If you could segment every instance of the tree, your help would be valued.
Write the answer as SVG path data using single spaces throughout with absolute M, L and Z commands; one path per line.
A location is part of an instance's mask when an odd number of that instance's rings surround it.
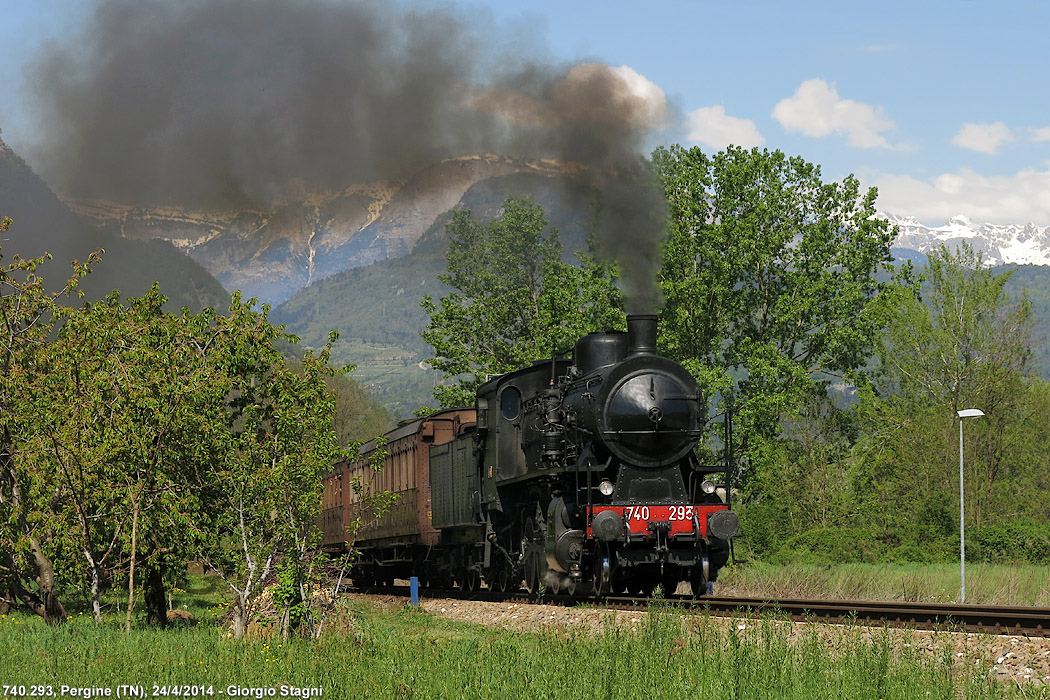
M 93 253 L 86 263 L 74 262 L 72 275 L 60 291 L 48 292 L 37 271 L 51 256 L 23 260 L 16 254 L 10 263 L 0 267 L 0 606 L 8 607 L 21 602 L 51 625 L 65 621 L 65 609 L 59 599 L 59 582 L 51 550 L 51 538 L 63 536 L 49 516 L 56 487 L 51 475 L 20 454 L 20 448 L 32 418 L 40 408 L 27 401 L 25 392 L 47 373 L 41 364 L 41 351 L 52 331 L 59 298 L 74 294 L 80 279 L 100 257 Z M 0 232 L 6 231 L 12 220 L 5 218 L 0 223 Z
M 892 282 L 878 276 L 891 272 L 890 246 L 897 232 L 875 214 L 876 189 L 861 192 L 857 179 L 850 175 L 840 182 L 823 182 L 819 166 L 777 151 L 731 148 L 709 157 L 697 148 L 659 148 L 652 157 L 669 203 L 670 219 L 660 283 L 665 300 L 659 345 L 664 353 L 681 362 L 696 376 L 716 416 L 732 407 L 736 410 L 738 445 L 743 455 L 754 456 L 757 442 L 773 439 L 781 432 L 781 418 L 798 410 L 819 382 L 863 383 L 862 371 L 876 345 L 886 320 L 886 302 L 910 280 L 910 265 L 897 270 Z
M 147 618 L 150 624 L 166 625 L 165 571 L 183 569 L 190 550 L 188 519 L 210 506 L 205 494 L 185 488 L 190 467 L 208 462 L 226 417 L 221 383 L 197 349 L 207 338 L 188 332 L 195 317 L 163 312 L 164 297 L 155 284 L 143 297 L 122 300 L 117 292 L 79 309 L 60 308 L 55 311 L 62 324 L 43 352 L 48 372 L 28 391 L 34 405 L 48 408 L 34 415 L 23 450 L 56 478 L 55 517 L 67 516 L 67 533 L 77 542 L 73 550 L 83 555 L 95 618 L 101 619 L 100 595 L 104 570 L 125 570 L 129 582 L 126 624 L 130 625 L 137 573 L 145 582 Z M 77 557 L 64 556 L 65 577 L 77 583 Z M 208 311 L 199 315 L 207 325 Z
M 357 367 L 349 364 L 341 370 L 325 377 L 324 380 L 335 401 L 333 422 L 340 448 L 347 449 L 356 441 L 365 441 L 372 437 L 383 434 L 394 427 L 396 422 L 384 405 L 350 375 Z M 294 371 L 302 373 L 303 369 L 302 362 L 292 358 L 288 364 Z
M 444 408 L 472 404 L 475 391 L 489 375 L 504 373 L 529 365 L 533 360 L 566 354 L 578 337 L 590 331 L 622 327 L 624 319 L 610 268 L 590 255 L 579 254 L 580 268 L 564 263 L 557 230 L 550 226 L 539 205 L 525 198 L 507 197 L 501 215 L 485 226 L 474 219 L 470 210 L 456 210 L 446 228 L 449 235 L 446 272 L 439 279 L 456 290 L 435 302 L 428 294 L 421 302 L 431 320 L 421 336 L 434 348 L 435 357 L 427 362 L 457 383 L 435 387 L 434 394 Z
M 325 382 L 334 375 L 328 364 L 330 346 L 290 364 L 278 348 L 296 340 L 268 322 L 266 306 L 259 312 L 235 294 L 226 317 L 209 308 L 197 314 L 163 312 L 164 297 L 155 284 L 144 297 L 122 300 L 118 292 L 79 308 L 64 307 L 9 278 L 12 288 L 23 292 L 19 303 L 12 299 L 7 317 L 34 298 L 48 314 L 30 317 L 39 326 L 10 326 L 24 332 L 8 345 L 12 370 L 1 385 L 10 438 L 4 474 L 8 484 L 0 501 L 5 515 L 3 571 L 8 590 L 56 622 L 65 616 L 56 597 L 60 583 L 89 590 L 96 621 L 101 617 L 100 595 L 106 573 L 123 572 L 129 584 L 125 626 L 130 628 L 136 587 L 142 580 L 149 624 L 166 623 L 165 571 L 183 569 L 189 558 L 201 558 L 225 579 L 235 594 L 238 636 L 244 632 L 263 583 L 277 560 L 300 582 L 317 535 L 313 526 L 320 509 L 321 476 L 340 453 L 332 426 L 334 399 Z M 22 583 L 30 573 L 36 577 L 36 594 Z M 299 602 L 309 600 L 301 588 Z
M 889 326 L 887 340 L 881 355 L 887 388 L 904 397 L 924 397 L 946 407 L 952 414 L 976 400 L 993 401 L 989 408 L 1002 399 L 1001 393 L 1016 389 L 1016 383 L 1030 371 L 1032 356 L 1030 340 L 1035 321 L 1026 295 L 1016 303 L 1011 302 L 1004 289 L 1012 273 L 995 274 L 985 266 L 981 255 L 964 243 L 955 253 L 944 246 L 930 254 L 925 276 L 928 286 L 923 301 L 912 295 L 903 297 Z
M 293 623 L 291 609 L 306 610 L 304 621 L 312 625 L 305 586 L 308 579 L 308 560 L 320 534 L 314 526 L 320 513 L 322 476 L 340 454 L 333 426 L 334 399 L 324 380 L 334 372 L 328 367 L 331 345 L 337 337 L 334 331 L 317 357 L 307 352 L 293 369 L 274 343 L 295 340 L 268 322 L 268 305 L 254 311 L 254 299 L 243 304 L 235 292 L 228 317 L 216 316 L 207 349 L 209 365 L 217 370 L 212 376 L 225 394 L 226 423 L 215 459 L 192 475 L 195 489 L 216 495 L 217 500 L 209 518 L 199 519 L 198 556 L 227 583 L 234 598 L 234 637 L 241 638 L 253 616 L 265 581 L 281 560 L 285 635 Z
M 48 293 L 36 270 L 47 258 L 14 261 L 0 268 L 0 607 L 24 604 L 53 624 L 65 619 L 59 588 L 71 584 L 89 592 L 96 620 L 101 616 L 100 594 L 107 572 L 126 572 L 129 591 L 125 625 L 130 628 L 137 581 L 144 580 L 147 620 L 154 625 L 166 623 L 165 570 L 182 568 L 189 557 L 201 557 L 223 576 L 237 595 L 241 634 L 269 569 L 257 563 L 284 560 L 284 570 L 301 582 L 318 533 L 313 526 L 320 509 L 321 476 L 340 453 L 333 427 L 334 398 L 326 383 L 336 374 L 328 365 L 332 337 L 322 351 L 290 364 L 279 349 L 298 340 L 268 322 L 268 306 L 257 311 L 234 294 L 227 317 L 209 308 L 197 314 L 163 312 L 164 298 L 156 284 L 142 297 L 123 300 L 116 291 L 100 301 L 73 308 L 58 302 L 77 291 L 78 281 L 99 258 L 96 253 L 86 264 L 74 263 L 74 275 L 59 292 Z M 301 584 L 297 601 L 287 598 L 288 608 L 310 600 Z
M 1030 340 L 1034 319 L 1026 296 L 1012 302 L 1004 290 L 1011 273 L 995 274 L 970 247 L 964 245 L 954 252 L 943 247 L 930 255 L 922 301 L 915 296 L 904 296 L 891 321 L 881 359 L 880 396 L 870 391 L 863 394 L 861 406 L 866 436 L 863 453 L 871 495 L 870 510 L 875 513 L 890 495 L 907 494 L 907 502 L 923 506 L 937 502 L 948 517 L 957 504 L 958 476 L 958 409 L 979 407 L 986 416 L 966 423 L 966 516 L 975 527 L 1020 519 L 1044 523 L 1050 514 L 1050 500 L 1045 495 L 1050 489 L 1050 465 L 1042 438 L 1050 429 L 1050 386 L 1030 374 L 1032 354 Z

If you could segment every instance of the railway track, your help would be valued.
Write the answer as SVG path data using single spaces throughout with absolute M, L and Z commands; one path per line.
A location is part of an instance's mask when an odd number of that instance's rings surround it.
M 697 597 L 676 595 L 659 600 L 659 604 L 680 606 L 685 611 L 703 612 L 719 616 L 741 616 L 752 617 L 768 615 L 800 621 L 838 624 L 854 622 L 901 627 L 1036 637 L 1050 637 L 1050 608 L 985 605 L 940 604 L 932 603 L 787 599 L 771 600 L 757 598 Z M 599 600 L 559 595 L 545 595 L 541 598 L 523 592 L 499 592 L 482 589 L 473 591 L 420 589 L 420 597 L 572 606 L 583 603 L 602 606 L 611 609 L 646 610 L 652 601 L 641 597 L 610 596 Z M 409 586 L 351 588 L 356 593 L 409 597 Z

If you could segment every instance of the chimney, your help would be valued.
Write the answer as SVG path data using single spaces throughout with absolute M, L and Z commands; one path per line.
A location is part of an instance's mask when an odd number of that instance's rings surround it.
M 643 354 L 656 354 L 657 346 L 657 328 L 658 314 L 629 314 L 627 318 L 628 330 L 628 356 Z

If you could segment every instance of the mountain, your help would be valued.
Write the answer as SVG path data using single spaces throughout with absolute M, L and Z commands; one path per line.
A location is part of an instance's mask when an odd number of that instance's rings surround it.
M 983 254 L 984 262 L 990 266 L 1007 264 L 1030 265 L 1050 265 L 1050 227 L 1041 227 L 1030 224 L 1000 224 L 977 223 L 962 215 L 952 217 L 940 226 L 934 227 L 924 225 L 912 217 L 882 214 L 890 223 L 898 226 L 900 233 L 894 248 L 928 253 L 943 244 L 951 250 L 964 241 Z
M 884 213 L 880 215 L 899 227 L 899 235 L 892 250 L 896 259 L 910 259 L 920 268 L 926 264 L 926 254 L 942 245 L 952 250 L 964 242 L 981 253 L 985 264 L 993 269 L 994 274 L 1011 274 L 1003 289 L 1011 299 L 1018 300 L 1024 295 L 1029 299 L 1036 322 L 1032 336 L 1033 370 L 1044 377 L 1050 377 L 1050 227 L 1040 227 L 1033 224 L 994 224 L 974 222 L 964 215 L 952 216 L 944 224 L 935 227 L 922 224 L 915 218 Z
M 511 175 L 563 176 L 569 171 L 553 161 L 515 159 L 496 155 L 480 155 L 445 160 L 425 168 L 401 180 L 355 185 L 337 192 L 307 194 L 269 208 L 208 212 L 191 211 L 175 207 L 136 207 L 108 202 L 69 200 L 69 206 L 94 222 L 96 229 L 131 240 L 166 240 L 208 269 L 228 289 L 241 289 L 245 295 L 276 305 L 291 298 L 298 291 L 339 272 L 408 254 L 436 220 L 459 203 L 469 189 L 481 182 Z
M 114 289 L 120 289 L 125 296 L 138 296 L 146 292 L 154 280 L 159 281 L 161 291 L 169 297 L 168 308 L 177 309 L 187 305 L 192 309 L 228 304 L 230 296 L 206 270 L 165 241 L 131 241 L 97 231 L 63 204 L 42 179 L 4 142 L 0 139 L 0 218 L 9 217 L 13 222 L 0 246 L 4 257 L 9 259 L 15 253 L 27 258 L 52 253 L 53 259 L 40 272 L 56 290 L 69 277 L 71 260 L 85 260 L 91 252 L 102 248 L 106 251 L 100 264 L 94 266 L 92 273 L 81 280 L 80 288 L 88 298 L 101 298 Z
M 411 252 L 340 272 L 310 285 L 273 310 L 271 318 L 301 337 L 306 346 L 321 346 L 333 328 L 341 333 L 333 348 L 333 359 L 341 363 L 358 365 L 353 377 L 368 386 L 375 396 L 399 417 L 406 417 L 416 408 L 431 401 L 431 390 L 441 375 L 425 367 L 424 360 L 432 354 L 419 335 L 428 320 L 419 303 L 425 293 L 437 298 L 450 290 L 437 279 L 445 270 L 447 239 L 444 228 L 451 214 L 445 210 L 423 231 Z M 538 172 L 523 172 L 490 178 L 474 183 L 455 204 L 455 208 L 469 208 L 475 218 L 486 224 L 497 216 L 507 195 L 528 196 L 541 205 L 549 221 L 558 229 L 566 260 L 575 259 L 575 252 L 585 248 L 588 213 L 565 194 L 574 184 L 568 176 L 542 174 Z
M 430 390 L 440 377 L 423 364 L 430 351 L 418 335 L 428 320 L 418 304 L 423 293 L 438 297 L 449 290 L 436 279 L 444 269 L 446 215 L 435 220 L 409 254 L 344 271 L 305 288 L 274 310 L 273 319 L 285 324 L 308 345 L 320 345 L 333 328 L 342 333 L 333 350 L 336 360 L 359 365 L 355 377 L 366 384 L 385 405 L 401 417 L 430 399 Z M 488 222 L 498 213 L 498 206 L 508 193 L 529 195 L 541 203 L 550 220 L 559 228 L 567 256 L 583 247 L 586 220 L 559 194 L 567 184 L 550 177 L 521 175 L 514 177 L 494 178 L 477 183 L 466 192 L 456 207 L 469 207 L 480 221 Z M 944 243 L 950 246 L 963 239 L 985 251 L 987 262 L 1000 263 L 1002 252 L 1019 250 L 1016 242 L 1026 231 L 1045 236 L 1048 231 L 1029 226 L 963 226 L 958 216 L 943 227 L 924 227 L 913 219 L 887 216 L 903 230 L 894 250 L 895 258 L 912 260 L 919 267 L 926 263 L 926 252 Z M 1008 265 L 1014 272 L 1006 291 L 1016 299 L 1026 290 L 1041 321 L 1035 330 L 1036 369 L 1050 377 L 1050 344 L 1044 342 L 1050 332 L 1050 267 Z
M 437 279 L 443 270 L 446 241 L 443 230 L 451 209 L 467 207 L 485 223 L 495 217 L 507 194 L 527 195 L 538 201 L 561 232 L 567 259 L 584 245 L 587 213 L 572 170 L 551 161 L 521 160 L 491 154 L 444 160 L 400 179 L 355 185 L 339 191 L 306 193 L 269 207 L 203 212 L 177 207 L 139 207 L 100 201 L 69 201 L 73 209 L 91 222 L 96 232 L 130 243 L 162 243 L 176 247 L 213 274 L 228 289 L 238 289 L 275 306 L 272 317 L 311 346 L 322 345 L 333 328 L 341 333 L 333 352 L 335 361 L 359 366 L 354 378 L 368 385 L 375 395 L 401 417 L 427 401 L 438 376 L 424 365 L 429 351 L 418 335 L 428 320 L 418 304 L 424 293 L 437 297 L 449 291 Z M 1050 265 L 1050 226 L 979 224 L 957 215 L 940 226 L 928 226 L 911 217 L 881 214 L 901 231 L 893 250 L 895 257 L 924 265 L 927 253 L 942 244 L 953 247 L 964 240 L 981 252 L 987 265 Z M 1015 275 L 1016 282 L 1042 280 L 1041 273 Z M 1050 356 L 1041 358 L 1041 364 L 1050 365 Z

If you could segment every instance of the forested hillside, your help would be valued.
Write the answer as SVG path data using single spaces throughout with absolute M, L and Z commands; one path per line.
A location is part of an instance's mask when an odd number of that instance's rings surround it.
M 175 309 L 187 306 L 195 310 L 208 306 L 228 306 L 230 296 L 207 271 L 164 240 L 134 241 L 96 232 L 66 207 L 20 157 L 0 139 L 0 218 L 9 217 L 12 223 L 2 242 L 3 257 L 9 260 L 15 253 L 25 258 L 51 253 L 54 259 L 53 272 L 46 281 L 58 283 L 69 270 L 69 263 L 74 260 L 85 260 L 91 252 L 101 249 L 106 251 L 100 263 L 94 266 L 90 275 L 81 280 L 80 287 L 90 299 L 100 299 L 116 288 L 126 295 L 142 295 L 157 281 L 169 299 L 168 308 Z
M 1042 378 L 1050 379 L 1050 266 L 1023 266 L 1009 265 L 993 269 L 995 273 L 1012 272 L 1011 276 L 1005 286 L 1006 293 L 1013 299 L 1017 300 L 1026 294 L 1031 306 L 1035 322 L 1032 334 L 1033 368 Z
M 419 366 L 430 354 L 428 346 L 419 335 L 428 320 L 419 303 L 426 293 L 436 297 L 449 291 L 437 278 L 445 270 L 447 241 L 445 226 L 449 219 L 448 213 L 429 227 L 411 253 L 340 273 L 308 287 L 274 310 L 273 319 L 301 338 L 306 346 L 321 346 L 330 330 L 339 330 L 340 337 L 333 347 L 333 361 L 358 366 L 354 378 L 367 385 L 379 401 L 401 418 L 422 405 L 433 405 L 431 392 L 441 375 Z M 560 234 L 567 260 L 585 246 L 587 216 L 569 205 L 565 198 L 567 182 L 559 178 L 524 174 L 488 179 L 472 187 L 462 199 L 462 207 L 470 209 L 478 220 L 487 222 L 497 216 L 507 194 L 527 196 L 540 204 Z

